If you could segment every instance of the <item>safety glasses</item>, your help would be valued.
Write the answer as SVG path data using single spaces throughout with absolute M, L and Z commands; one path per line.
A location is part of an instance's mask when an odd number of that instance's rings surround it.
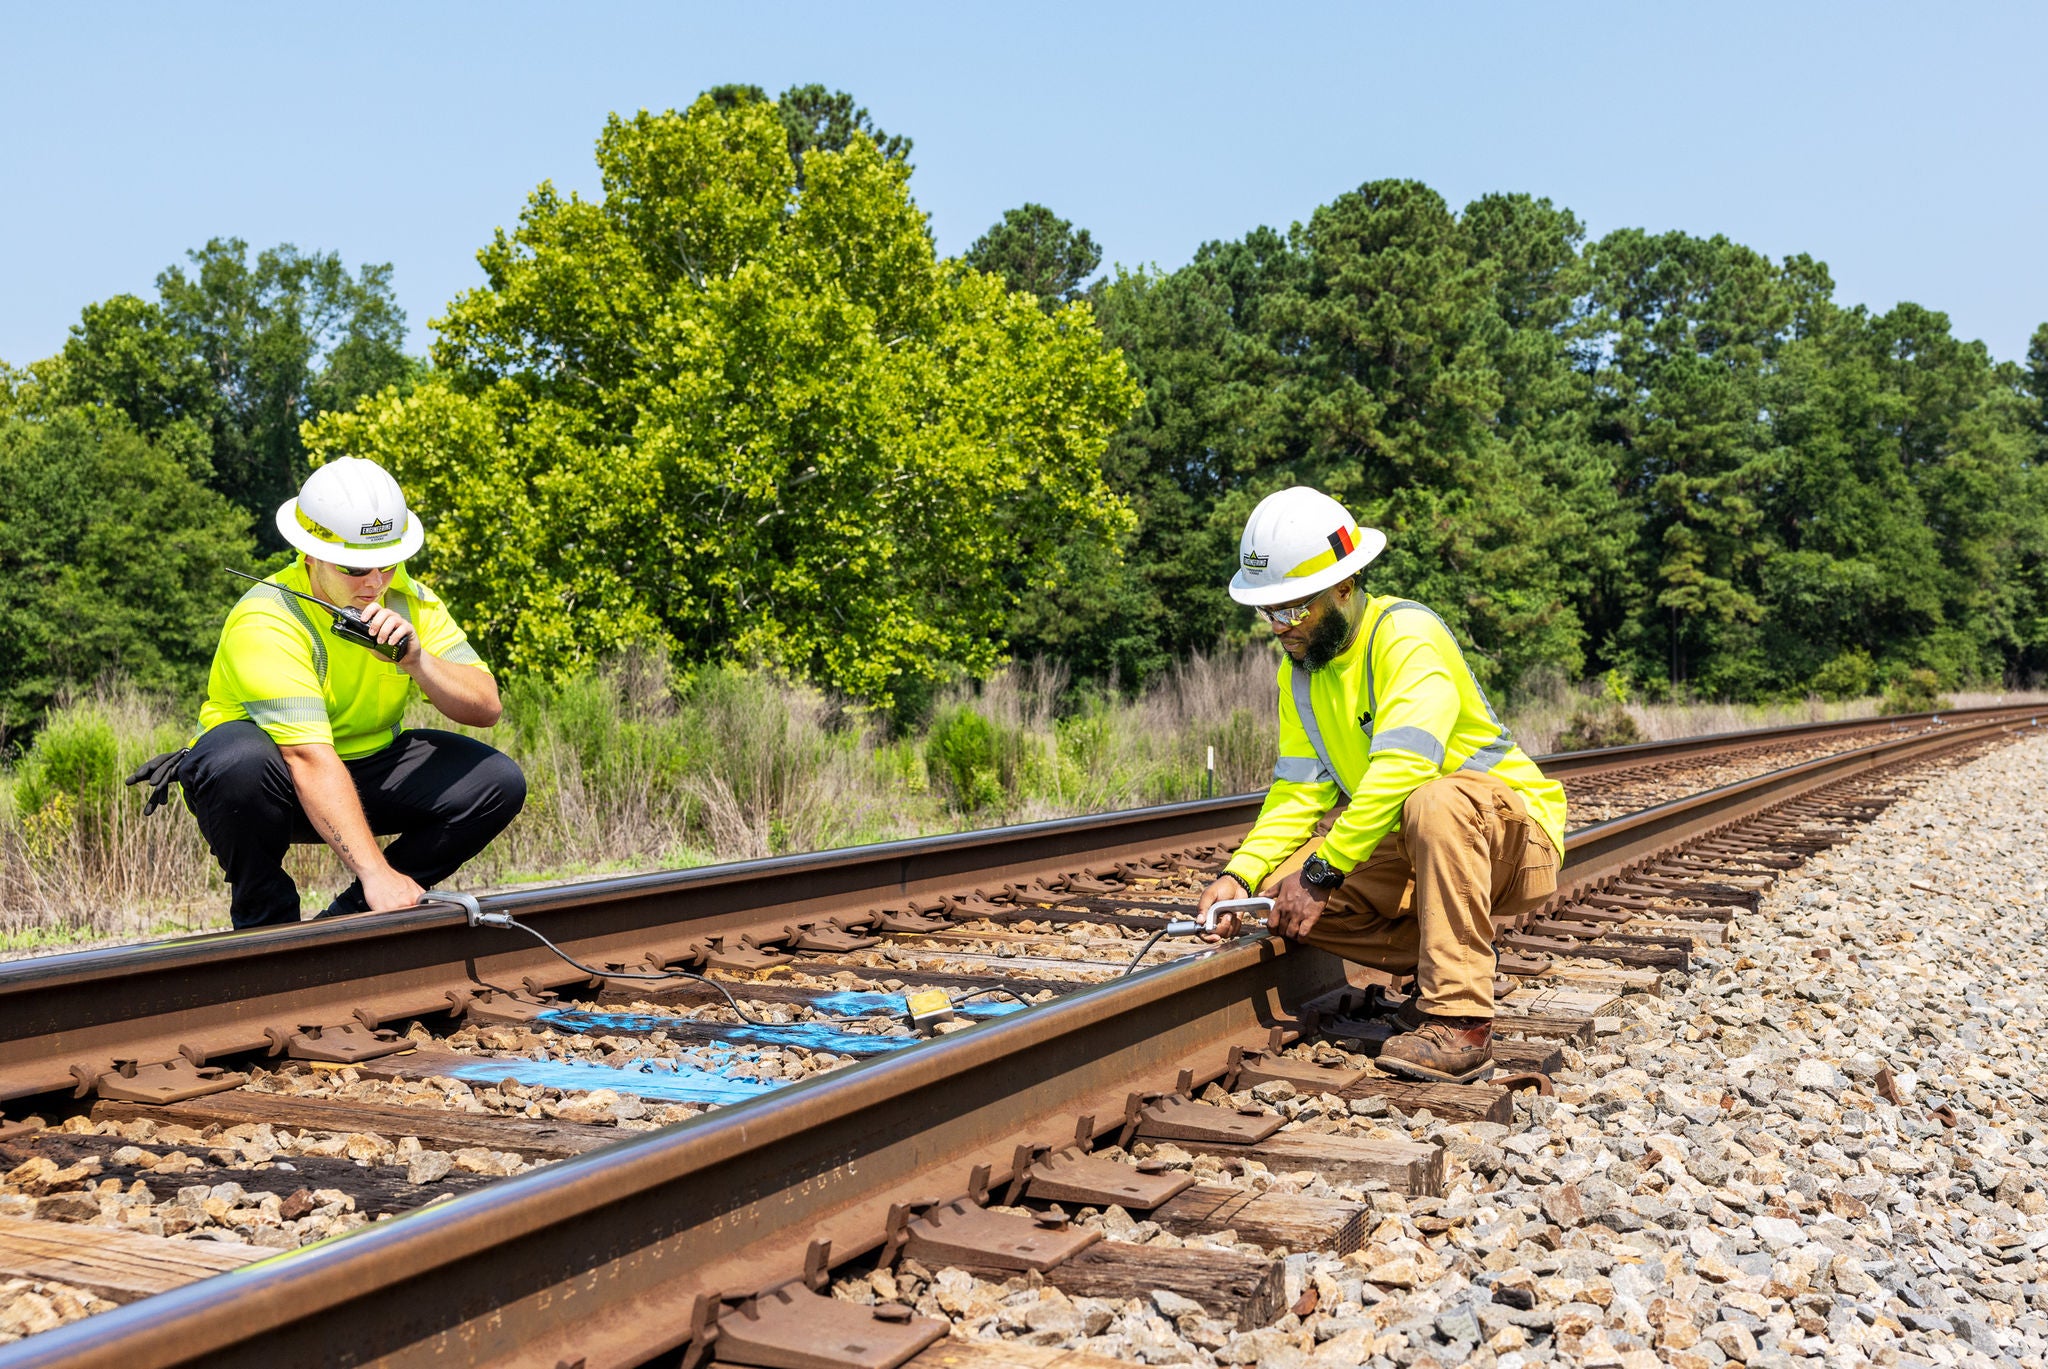
M 1274 627 L 1284 629 L 1294 626 L 1308 617 L 1315 603 L 1322 596 L 1318 594 L 1299 604 L 1273 607 L 1256 607 L 1255 612 Z
M 381 567 L 363 568 L 354 568 L 336 565 L 335 569 L 343 576 L 354 579 L 366 577 L 386 568 Z

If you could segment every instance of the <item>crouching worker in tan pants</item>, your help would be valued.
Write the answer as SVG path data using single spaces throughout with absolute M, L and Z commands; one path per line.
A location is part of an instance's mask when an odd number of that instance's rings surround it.
M 1279 670 L 1279 755 L 1273 785 L 1254 827 L 1199 906 L 1258 892 L 1275 899 L 1271 924 L 1280 935 L 1418 982 L 1378 1063 L 1389 1071 L 1427 1080 L 1471 1082 L 1491 1075 L 1495 922 L 1535 908 L 1555 890 L 1565 819 L 1565 793 L 1522 752 L 1496 717 L 1449 630 L 1429 608 L 1390 596 L 1367 597 L 1362 571 L 1387 543 L 1382 532 L 1358 526 L 1336 500 L 1298 486 L 1264 499 L 1248 520 L 1230 593 L 1267 619 L 1287 655 Z M 1323 818 L 1345 804 L 1320 844 L 1311 840 Z M 1236 935 L 1236 919 L 1220 917 L 1219 934 Z

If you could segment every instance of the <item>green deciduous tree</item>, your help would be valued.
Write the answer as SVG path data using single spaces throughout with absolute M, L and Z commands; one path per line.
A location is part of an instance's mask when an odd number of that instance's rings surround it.
M 253 551 L 246 514 L 196 480 L 181 458 L 147 441 L 124 416 L 72 407 L 38 418 L 0 416 L 0 486 L 9 492 L 0 510 L 0 736 L 32 724 L 64 687 L 119 675 L 146 687 L 197 697 L 223 618 L 238 593 L 220 565 L 247 563 Z
M 963 257 L 969 265 L 1002 278 L 1010 288 L 1034 295 L 1048 312 L 1079 297 L 1082 285 L 1100 266 L 1102 254 L 1086 228 L 1078 229 L 1043 205 L 1028 203 L 1005 212 L 1003 218 L 973 243 Z
M 264 546 L 282 546 L 267 516 L 301 484 L 308 469 L 299 425 L 411 377 L 416 365 L 402 353 L 404 318 L 391 293 L 389 265 L 367 266 L 351 277 L 335 253 L 303 254 L 290 245 L 262 251 L 251 264 L 242 239 L 216 239 L 189 255 L 191 271 L 174 266 L 158 276 L 159 302 L 124 295 L 87 307 L 66 344 L 50 385 L 53 403 L 105 407 L 125 415 L 139 432 L 186 455 L 216 489 L 252 513 Z
M 759 660 L 882 704 L 915 699 L 958 671 L 986 672 L 1002 655 L 1005 619 L 1022 597 L 1053 590 L 1072 569 L 1059 551 L 1078 540 L 1116 541 L 1131 518 L 1100 477 L 1103 442 L 1133 404 L 1133 389 L 1080 304 L 1050 317 L 982 274 L 935 259 L 903 165 L 857 131 L 842 150 L 811 149 L 796 191 L 786 127 L 773 106 L 705 97 L 687 112 L 610 119 L 597 146 L 604 193 L 596 202 L 536 189 L 518 224 L 480 253 L 487 284 L 456 299 L 439 325 L 435 377 L 409 397 L 393 395 L 311 427 L 316 448 L 386 460 L 427 513 L 434 575 L 509 665 L 554 673 L 633 641 L 659 643 L 681 661 Z

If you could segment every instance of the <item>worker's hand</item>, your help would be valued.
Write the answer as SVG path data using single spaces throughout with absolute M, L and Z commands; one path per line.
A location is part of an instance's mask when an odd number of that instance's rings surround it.
M 1287 876 L 1274 892 L 1275 906 L 1271 915 L 1273 925 L 1281 936 L 1290 940 L 1300 941 L 1307 937 L 1321 916 L 1329 891 L 1320 890 L 1306 884 L 1297 872 Z
M 394 911 L 412 907 L 419 902 L 424 892 L 421 886 L 407 875 L 389 867 L 380 873 L 364 875 L 361 880 L 365 900 L 371 912 Z
M 1250 896 L 1250 892 L 1236 876 L 1225 873 L 1203 891 L 1197 909 L 1197 920 L 1206 920 L 1211 907 L 1219 901 L 1238 899 Z M 1210 942 L 1218 942 L 1234 938 L 1239 933 L 1239 915 L 1234 912 L 1226 912 L 1218 916 L 1214 930 L 1202 933 L 1200 939 Z
M 374 603 L 360 611 L 364 626 L 379 643 L 389 644 L 396 641 L 406 640 L 406 652 L 396 663 L 400 668 L 409 670 L 418 663 L 421 649 L 417 635 L 403 616 L 380 603 Z

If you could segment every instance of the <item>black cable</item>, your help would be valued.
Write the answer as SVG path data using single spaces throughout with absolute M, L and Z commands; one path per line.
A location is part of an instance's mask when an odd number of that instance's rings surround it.
M 990 994 L 1003 994 L 1028 1007 L 1037 1005 L 1021 994 L 1002 986 L 989 986 L 973 990 L 957 997 L 951 997 L 950 1001 L 956 1004 L 965 1002 L 974 998 Z
M 582 963 L 566 953 L 542 933 L 520 922 L 508 914 L 492 914 L 489 921 L 482 924 L 519 930 L 535 938 L 561 959 L 573 967 L 597 978 L 642 981 L 665 981 L 680 978 L 697 981 L 718 990 L 741 1021 L 750 1025 L 772 1028 L 792 1024 L 768 1022 L 750 1016 L 724 986 L 716 980 L 690 970 L 670 968 L 657 973 L 637 973 L 598 969 Z M 830 1020 L 854 1021 L 862 1018 L 832 1017 L 825 1015 Z
M 1169 923 L 1158 928 L 1144 943 L 1125 969 L 1118 977 L 1128 977 L 1136 971 L 1144 958 L 1159 940 L 1166 935 L 1172 924 Z

